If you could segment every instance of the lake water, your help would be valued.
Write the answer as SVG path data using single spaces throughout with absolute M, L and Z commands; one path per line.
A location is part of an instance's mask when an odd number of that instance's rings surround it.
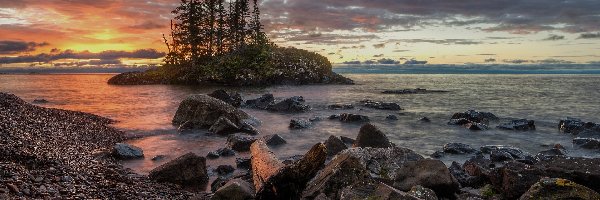
M 599 157 L 600 153 L 576 148 L 572 144 L 572 136 L 560 133 L 557 129 L 557 121 L 568 116 L 581 118 L 585 121 L 600 122 L 600 75 L 485 75 L 361 74 L 344 74 L 356 81 L 356 85 L 276 86 L 263 88 L 223 88 L 240 92 L 245 99 L 255 98 L 265 93 L 272 93 L 277 97 L 303 96 L 313 111 L 300 114 L 285 114 L 249 109 L 243 109 L 262 121 L 261 134 L 279 134 L 289 143 L 272 150 L 281 158 L 305 153 L 313 144 L 327 140 L 330 135 L 356 137 L 361 124 L 347 123 L 325 119 L 315 124 L 312 128 L 301 130 L 289 130 L 288 125 L 291 118 L 325 117 L 343 112 L 355 113 L 369 116 L 372 122 L 387 132 L 390 139 L 398 145 L 412 149 L 426 157 L 449 142 L 462 142 L 476 147 L 489 144 L 512 145 L 532 153 L 548 149 L 547 145 L 560 143 L 574 156 Z M 0 91 L 13 93 L 30 102 L 42 98 L 50 102 L 41 106 L 88 112 L 118 120 L 115 125 L 130 135 L 147 136 L 127 142 L 142 148 L 146 155 L 145 159 L 124 162 L 125 166 L 144 174 L 159 165 L 184 153 L 193 152 L 203 155 L 226 145 L 226 137 L 206 136 L 203 131 L 181 134 L 170 123 L 180 101 L 190 94 L 209 93 L 218 88 L 212 87 L 158 85 L 144 86 L 114 86 L 106 84 L 111 74 L 70 75 L 0 75 Z M 473 132 L 460 127 L 445 125 L 453 113 L 466 111 L 468 109 L 493 112 L 504 122 L 516 118 L 535 119 L 538 130 L 531 132 L 521 132 L 503 131 L 494 129 L 482 132 Z M 366 99 L 399 103 L 405 110 L 399 111 L 386 111 L 363 108 L 356 102 Z M 382 94 L 382 90 L 412 88 L 421 88 L 451 91 L 447 93 L 419 94 L 406 95 Z M 327 110 L 326 106 L 335 103 L 351 103 L 358 106 L 354 110 L 344 111 Z M 235 165 L 234 158 L 208 160 L 210 167 L 226 164 Z M 166 159 L 158 162 L 150 161 L 155 155 L 167 155 Z M 447 163 L 452 160 L 463 161 L 466 157 L 448 157 L 443 159 Z M 432 123 L 418 123 L 420 117 L 429 117 Z M 400 118 L 396 121 L 385 120 L 392 113 Z M 491 123 L 493 128 L 498 123 Z

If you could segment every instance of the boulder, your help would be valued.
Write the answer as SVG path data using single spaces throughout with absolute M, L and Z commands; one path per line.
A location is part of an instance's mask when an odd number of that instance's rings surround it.
M 236 158 L 235 163 L 236 163 L 236 167 L 238 168 L 247 169 L 251 169 L 251 159 L 249 158 Z
M 332 105 L 328 105 L 328 107 L 327 108 L 331 110 L 341 110 L 354 109 L 354 106 L 351 104 L 334 104 Z
M 451 175 L 449 170 L 443 162 L 438 160 L 423 159 L 412 162 L 408 162 L 405 164 L 400 166 L 396 171 L 396 175 L 394 179 L 394 187 L 404 191 L 410 190 L 413 186 L 420 185 L 434 190 L 438 196 L 447 197 L 453 196 L 457 192 L 459 191 L 459 182 Z
M 344 113 L 339 115 L 339 120 L 343 122 L 367 122 L 369 121 L 369 117 L 361 115 L 355 114 Z
M 352 145 L 355 141 L 354 139 L 344 136 L 340 136 L 340 138 L 342 141 L 343 142 L 346 144 Z
M 144 156 L 143 151 L 141 148 L 131 145 L 124 143 L 117 143 L 113 146 L 112 153 L 115 157 L 116 157 L 120 159 L 132 159 L 143 158 Z
M 220 117 L 209 129 L 210 132 L 221 135 L 227 135 L 237 133 L 237 132 L 241 131 L 240 128 L 228 119 L 224 117 Z
M 462 166 L 458 163 L 453 161 L 450 167 L 449 166 L 449 170 L 453 177 L 457 180 L 461 187 L 474 187 L 476 188 L 481 186 L 484 184 L 481 178 L 469 175 Z
M 186 123 L 191 123 L 194 127 L 209 128 L 215 124 L 219 119 L 223 118 L 228 120 L 232 123 L 239 127 L 243 122 L 245 120 L 250 120 L 254 118 L 243 111 L 236 108 L 222 101 L 206 95 L 191 95 L 182 101 L 172 121 L 173 124 L 177 126 Z
M 562 157 L 566 156 L 566 153 L 564 149 L 558 148 L 553 148 L 551 149 L 539 152 L 536 156 L 536 159 L 539 160 L 547 160 L 551 159 L 555 157 Z
M 393 147 L 394 145 L 390 142 L 385 133 L 384 133 L 375 126 L 371 124 L 366 124 L 361 127 L 361 128 L 357 137 L 356 141 L 354 142 L 353 147 L 367 147 L 382 148 Z
M 475 131 L 479 131 L 488 130 L 489 128 L 486 124 L 480 123 L 469 123 L 464 125 L 467 129 Z
M 290 98 L 289 98 L 274 104 L 273 105 L 268 107 L 268 110 L 272 111 L 281 112 L 305 112 L 310 110 L 312 108 L 309 106 L 304 104 L 304 98 L 301 96 L 295 96 Z
M 580 119 L 568 117 L 568 118 L 559 121 L 559 130 L 565 133 L 569 133 L 575 135 L 586 132 L 589 134 L 600 134 L 600 124 L 598 124 L 590 122 L 584 122 Z
M 231 173 L 232 173 L 236 170 L 235 169 L 233 166 L 229 165 L 220 165 L 214 170 L 217 174 L 221 175 L 225 175 Z
M 235 92 L 236 93 L 232 92 L 231 93 L 224 90 L 216 90 L 211 93 L 207 95 L 217 99 L 218 99 L 227 103 L 237 108 L 239 108 L 241 105 L 243 101 L 241 96 L 239 93 Z
M 253 186 L 248 182 L 238 178 L 239 179 L 234 179 L 230 180 L 223 186 L 218 189 L 211 198 L 211 200 L 247 200 L 254 199 L 255 193 Z
M 490 160 L 484 157 L 484 156 L 480 154 L 475 156 L 474 156 L 469 159 L 464 163 L 462 167 L 466 173 L 470 176 L 475 177 L 468 181 L 473 184 L 479 186 L 485 184 L 483 183 L 489 182 L 489 177 L 492 172 L 497 166 Z
M 238 134 L 233 134 L 235 135 L 230 135 L 227 139 L 227 143 L 230 148 L 238 152 L 242 152 L 249 151 L 252 143 L 257 140 L 255 137 Z
M 221 148 L 215 151 L 212 151 L 207 154 L 207 158 L 212 159 L 218 158 L 222 156 L 225 157 L 233 156 L 235 155 L 235 151 L 234 151 L 229 148 Z
M 326 141 L 325 144 L 327 151 L 327 155 L 329 156 L 333 156 L 346 149 L 347 149 L 347 147 L 341 139 L 335 136 L 331 135 Z
M 409 195 L 417 198 L 423 200 L 438 200 L 437 196 L 434 191 L 428 188 L 422 187 L 424 186 L 416 185 L 418 186 L 413 186 L 409 192 L 408 193 Z
M 528 163 L 533 162 L 535 162 L 535 158 L 531 155 L 529 153 L 525 152 L 518 148 L 508 146 L 498 145 L 487 145 L 480 148 L 483 153 L 489 153 L 490 155 L 490 159 L 493 161 L 498 162 L 510 160 L 515 160 Z
M 266 110 L 271 106 L 275 104 L 275 99 L 273 95 L 271 94 L 264 94 L 264 95 L 256 99 L 248 100 L 246 101 L 246 105 L 248 108 L 252 108 Z
M 508 123 L 500 124 L 497 128 L 505 130 L 527 131 L 537 130 L 536 129 L 535 122 L 532 120 L 522 119 L 518 119 L 520 120 L 514 120 Z
M 549 199 L 591 199 L 600 199 L 600 194 L 597 192 L 586 187 L 573 182 L 566 179 L 556 178 L 542 178 L 542 179 L 529 188 L 529 190 L 518 199 L 521 200 L 526 200 Z
M 301 129 L 310 128 L 308 127 L 312 126 L 312 122 L 308 120 L 304 119 L 291 119 L 290 122 L 289 128 L 294 129 Z
M 282 145 L 287 143 L 287 141 L 277 134 L 273 134 L 271 135 L 267 135 L 263 137 L 263 138 L 267 145 L 272 146 L 277 146 Z
M 469 145 L 461 143 L 448 143 L 444 145 L 443 150 L 444 153 L 455 154 L 469 154 L 478 152 L 477 150 L 473 148 Z
M 166 182 L 178 184 L 183 185 L 200 185 L 208 183 L 208 178 L 205 158 L 190 152 L 164 164 L 150 171 L 149 178 L 159 182 Z
M 403 110 L 397 103 L 387 102 L 380 102 L 369 100 L 364 100 L 359 103 L 363 103 L 363 107 L 364 106 L 368 108 L 384 110 Z
M 600 139 L 590 138 L 579 138 L 579 137 L 573 139 L 573 143 L 578 146 L 582 148 L 589 149 L 600 149 Z
M 498 116 L 497 118 L 494 114 L 487 112 L 480 112 L 473 110 L 469 110 L 463 113 L 456 113 L 453 115 L 448 123 L 450 125 L 459 125 L 464 126 L 469 129 L 472 130 L 485 130 L 489 129 L 487 125 L 488 124 L 490 120 L 498 120 Z
M 339 198 L 337 197 L 333 198 L 329 197 L 331 199 L 366 199 L 389 200 L 399 200 L 397 199 L 406 200 L 420 200 L 420 198 L 415 197 L 405 192 L 396 189 L 383 183 L 366 182 L 368 183 L 358 183 L 347 187 L 341 190 Z
M 388 115 L 386 118 L 386 119 L 391 120 L 398 120 L 398 117 L 395 115 Z

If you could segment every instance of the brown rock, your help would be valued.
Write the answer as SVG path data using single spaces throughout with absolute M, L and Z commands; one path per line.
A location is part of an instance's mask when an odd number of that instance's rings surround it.
M 190 152 L 164 164 L 154 169 L 149 173 L 149 177 L 159 182 L 167 182 L 184 185 L 200 185 L 208 183 L 208 178 L 205 158 Z
M 369 123 L 364 125 L 363 125 L 360 130 L 356 140 L 354 143 L 353 147 L 365 147 L 382 148 L 393 147 L 393 145 L 389 140 L 385 134 L 375 126 Z

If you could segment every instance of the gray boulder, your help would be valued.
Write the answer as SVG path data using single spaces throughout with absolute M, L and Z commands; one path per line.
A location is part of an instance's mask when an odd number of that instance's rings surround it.
M 272 146 L 277 146 L 282 145 L 287 143 L 287 141 L 277 134 L 273 134 L 271 135 L 267 135 L 263 137 L 263 138 L 267 145 Z
M 508 123 L 500 124 L 497 128 L 505 130 L 527 131 L 537 130 L 536 129 L 535 122 L 532 120 L 522 119 L 518 119 L 520 120 L 514 120 Z
M 438 196 L 448 197 L 459 191 L 459 183 L 452 175 L 449 170 L 443 162 L 438 160 L 423 159 L 416 161 L 406 163 L 396 170 L 396 173 L 393 186 L 401 190 L 408 191 L 414 186 L 419 185 L 429 188 L 435 191 Z
M 579 138 L 579 137 L 573 139 L 573 143 L 578 146 L 582 148 L 589 149 L 600 149 L 600 139 L 592 138 Z
M 218 189 L 211 198 L 211 200 L 247 200 L 254 199 L 255 191 L 252 185 L 248 182 L 238 178 L 239 179 L 233 179 L 229 181 L 223 186 Z
M 364 104 L 362 105 L 368 108 L 384 110 L 402 110 L 402 108 L 397 103 L 389 102 L 380 102 L 369 100 L 364 100 L 360 102 Z
M 253 120 L 254 118 L 243 111 L 232 106 L 222 101 L 206 95 L 191 95 L 182 101 L 172 121 L 174 125 L 178 126 L 185 123 L 191 123 L 194 127 L 205 128 L 209 128 L 215 124 L 219 119 L 223 118 L 228 120 L 233 124 L 239 127 L 242 125 L 245 120 Z
M 341 139 L 335 136 L 331 135 L 326 141 L 325 144 L 328 156 L 333 156 L 346 149 L 347 149 L 347 147 Z
M 252 143 L 257 140 L 257 138 L 250 136 L 243 135 L 239 134 L 233 134 L 235 135 L 230 135 L 227 139 L 227 143 L 230 148 L 238 152 L 242 152 L 249 151 Z
M 210 132 L 215 133 L 221 135 L 226 135 L 236 133 L 240 131 L 240 128 L 235 124 L 228 119 L 224 117 L 220 117 L 209 129 Z
M 240 94 L 236 92 L 228 92 L 224 90 L 216 90 L 211 93 L 207 95 L 217 99 L 218 99 L 227 103 L 237 108 L 239 108 L 241 105 L 243 100 Z
M 280 112 L 305 112 L 310 110 L 312 108 L 309 106 L 304 104 L 304 98 L 301 96 L 296 96 L 289 98 L 274 104 L 273 105 L 268 107 L 268 110 Z
M 124 143 L 118 143 L 113 146 L 113 148 L 112 152 L 114 156 L 120 159 L 130 159 L 143 158 L 144 156 L 143 151 L 141 148 L 131 145 Z
M 383 132 L 375 126 L 371 124 L 366 124 L 361 127 L 361 128 L 357 137 L 356 141 L 354 142 L 353 147 L 366 147 L 383 148 L 392 147 L 394 146 Z
M 208 175 L 206 165 L 206 161 L 204 157 L 197 156 L 196 154 L 190 152 L 164 164 L 150 171 L 149 176 L 150 178 L 159 182 L 166 182 L 178 184 L 183 185 L 200 185 L 208 183 Z
M 312 126 L 312 122 L 310 120 L 302 119 L 291 119 L 290 122 L 289 128 L 292 129 L 301 129 L 310 128 L 308 127 Z
M 448 143 L 444 145 L 443 150 L 444 153 L 455 154 L 468 154 L 475 153 L 478 151 L 469 145 L 461 143 Z
M 251 108 L 265 110 L 269 108 L 271 106 L 275 104 L 275 99 L 273 95 L 271 94 L 264 94 L 264 95 L 256 99 L 248 100 L 246 102 L 246 107 Z

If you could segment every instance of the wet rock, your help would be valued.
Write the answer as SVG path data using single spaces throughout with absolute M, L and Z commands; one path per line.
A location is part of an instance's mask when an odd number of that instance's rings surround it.
M 383 183 L 378 183 L 368 182 L 366 183 L 358 183 L 347 187 L 341 190 L 339 197 L 329 198 L 332 199 L 367 199 L 390 200 L 395 200 L 399 199 L 406 200 L 418 200 L 419 198 L 412 196 L 405 192 L 396 189 Z
M 521 119 L 517 120 L 514 120 L 508 123 L 501 124 L 496 128 L 507 130 L 527 131 L 529 131 L 536 130 L 535 123 L 533 120 Z
M 157 155 L 155 156 L 150 160 L 154 161 L 158 161 L 162 160 L 167 156 L 161 155 Z
M 369 117 L 361 115 L 356 114 L 342 113 L 344 114 L 340 114 L 339 119 L 340 121 L 345 122 L 367 122 L 369 121 Z
M 514 158 L 509 152 L 497 150 L 492 150 L 490 156 L 490 160 L 494 161 L 495 162 L 499 162 L 511 160 L 514 160 Z
M 579 138 L 579 137 L 573 139 L 573 143 L 578 146 L 582 148 L 589 149 L 600 149 L 600 139 L 590 138 Z
M 277 146 L 282 145 L 287 143 L 287 141 L 277 134 L 273 134 L 271 135 L 267 135 L 263 137 L 267 145 L 272 146 Z
M 551 159 L 555 157 L 559 157 L 566 156 L 566 153 L 564 149 L 557 148 L 553 148 L 551 149 L 539 152 L 536 156 L 536 159 L 539 160 L 547 160 Z
M 10 183 L 6 184 L 6 185 L 10 191 L 14 193 L 19 194 L 20 192 L 19 188 L 15 185 Z
M 510 160 L 517 160 L 526 162 L 530 162 L 526 160 L 530 160 L 532 162 L 536 162 L 534 161 L 534 157 L 518 148 L 508 146 L 498 145 L 487 145 L 480 148 L 483 153 L 489 153 L 490 155 L 490 159 L 493 161 L 498 162 Z
M 293 155 L 295 156 L 291 156 L 284 158 L 283 159 L 282 163 L 286 165 L 290 165 L 295 163 L 302 159 L 305 156 L 303 155 Z
M 480 123 L 467 123 L 469 124 L 465 124 L 465 127 L 470 130 L 477 131 L 479 131 L 488 130 L 489 128 L 486 124 Z
M 219 174 L 220 175 L 224 175 L 232 173 L 236 170 L 235 169 L 233 166 L 229 165 L 219 165 L 215 170 L 215 172 Z
M 391 120 L 398 120 L 398 117 L 394 115 L 388 115 L 386 118 L 386 119 Z
M 430 90 L 419 88 L 415 88 L 417 89 L 409 89 L 391 90 L 386 90 L 381 93 L 386 94 L 418 94 L 435 93 L 446 93 L 450 91 L 438 90 Z
M 240 131 L 241 131 L 240 128 L 228 119 L 224 117 L 220 117 L 209 129 L 210 132 L 221 135 L 227 135 L 236 133 Z
M 411 196 L 415 197 L 419 199 L 426 200 L 436 200 L 438 199 L 434 191 L 428 188 L 422 187 L 424 186 L 416 185 L 418 186 L 413 186 L 409 192 L 407 193 Z
M 231 92 L 231 93 L 224 90 L 216 90 L 211 93 L 207 95 L 217 99 L 218 99 L 235 107 L 238 108 L 240 107 L 243 101 L 241 96 L 239 93 L 235 92 Z
M 271 106 L 269 106 L 268 110 L 280 112 L 305 112 L 310 110 L 312 108 L 309 106 L 304 104 L 305 100 L 302 96 L 296 96 L 289 98 L 275 104 Z
M 211 184 L 211 192 L 213 193 L 215 192 L 226 184 L 231 178 L 226 177 L 222 176 L 218 176 Z
M 569 133 L 575 135 L 577 135 L 581 133 L 594 134 L 600 134 L 600 124 L 598 124 L 590 122 L 584 122 L 580 119 L 568 117 L 568 118 L 559 121 L 559 130 L 565 133 Z
M 211 159 L 215 159 L 220 157 L 220 156 L 216 151 L 212 151 L 208 153 L 207 154 L 206 158 Z
M 418 120 L 421 122 L 428 123 L 432 121 L 430 119 L 426 117 L 423 117 Z
M 342 136 L 340 136 L 340 140 L 341 139 L 343 143 L 352 145 L 355 141 L 354 139 L 348 137 Z
M 230 148 L 238 152 L 242 152 L 249 151 L 252 143 L 257 140 L 255 137 L 238 134 L 233 134 L 235 135 L 230 135 L 227 139 L 227 143 Z
M 600 166 L 600 158 L 585 158 L 563 157 L 557 157 L 550 160 L 543 161 L 537 162 L 534 166 L 541 169 L 545 172 L 544 177 L 551 177 L 568 179 L 585 186 L 595 191 L 600 191 L 600 184 L 596 184 L 600 181 L 600 168 L 597 167 Z
M 397 173 L 395 177 L 393 186 L 401 190 L 408 191 L 414 186 L 419 185 L 432 189 L 440 196 L 446 197 L 453 196 L 455 192 L 459 191 L 459 184 L 455 178 L 451 175 L 449 170 L 444 163 L 438 160 L 423 159 L 413 162 L 408 162 L 400 167 L 396 172 Z
M 221 148 L 216 151 L 220 156 L 228 157 L 231 156 L 235 156 L 235 151 L 231 150 L 233 149 L 227 148 Z
M 472 157 L 466 161 L 465 162 L 462 167 L 467 174 L 474 177 L 472 181 L 476 184 L 484 183 L 489 181 L 489 176 L 495 168 L 496 166 L 491 160 L 486 158 L 482 155 L 477 155 Z
M 275 104 L 275 99 L 273 95 L 271 94 L 264 94 L 264 95 L 256 99 L 248 100 L 246 101 L 246 105 L 248 108 L 252 108 L 266 110 L 271 106 Z
M 354 109 L 354 106 L 351 104 L 332 104 L 334 105 L 330 105 L 329 104 L 328 109 L 333 110 L 341 110 Z
M 444 153 L 455 154 L 468 154 L 475 153 L 478 151 L 469 145 L 461 143 L 448 143 L 444 145 L 443 149 Z
M 519 198 L 521 200 L 553 199 L 600 199 L 600 194 L 597 192 L 586 187 L 573 182 L 566 179 L 556 178 L 542 178 L 539 182 L 535 183 L 528 191 Z
M 392 147 L 394 146 L 383 132 L 375 126 L 371 124 L 366 124 L 361 127 L 361 128 L 357 137 L 356 141 L 354 142 L 353 147 L 366 147 L 383 148 Z
M 308 127 L 312 126 L 312 122 L 308 120 L 302 119 L 292 119 L 291 118 L 289 127 L 292 129 L 301 129 L 310 128 Z
M 500 191 L 507 199 L 516 199 L 528 190 L 530 186 L 537 182 L 540 178 L 544 176 L 543 170 L 531 166 L 523 163 L 515 162 L 508 162 L 502 167 L 498 169 L 494 170 L 494 173 L 490 175 L 491 182 L 496 190 Z
M 210 200 L 245 200 L 254 199 L 255 193 L 254 189 L 250 183 L 241 179 L 233 179 L 228 181 L 225 185 L 219 188 L 214 194 Z
M 364 104 L 362 105 L 368 108 L 384 110 L 402 110 L 402 108 L 397 103 L 387 102 L 380 102 L 369 100 L 364 100 L 360 102 L 360 103 Z
M 31 102 L 34 104 L 44 104 L 49 103 L 49 101 L 45 99 L 35 99 Z
M 339 119 L 341 115 L 337 114 L 333 114 L 335 115 L 331 115 L 327 118 L 331 120 L 335 119 Z
M 346 149 L 347 149 L 347 147 L 341 139 L 335 136 L 331 135 L 327 140 L 325 143 L 325 144 L 327 151 L 327 155 L 329 156 L 333 156 Z
M 235 163 L 236 163 L 236 167 L 238 168 L 247 169 L 251 169 L 251 159 L 249 158 L 236 158 Z
M 441 158 L 445 156 L 445 153 L 442 151 L 436 151 L 429 156 L 432 158 L 437 158 L 437 159 Z
M 490 128 L 487 125 L 490 120 L 498 120 L 498 117 L 491 113 L 487 112 L 480 112 L 473 110 L 469 110 L 463 113 L 456 113 L 453 115 L 448 123 L 450 125 L 459 125 L 464 126 L 469 129 L 478 131 L 481 130 L 486 130 Z
M 184 185 L 200 185 L 208 183 L 208 178 L 206 165 L 206 161 L 204 157 L 200 157 L 193 153 L 187 153 L 152 170 L 149 174 L 150 178 L 159 182 L 166 182 Z
M 118 143 L 113 146 L 113 148 L 112 152 L 115 157 L 122 159 L 132 159 L 143 158 L 144 156 L 143 151 L 141 148 L 131 145 L 124 143 Z
M 482 179 L 474 176 L 469 175 L 462 166 L 458 163 L 453 161 L 450 167 L 449 166 L 449 170 L 452 175 L 459 183 L 461 187 L 478 187 L 482 185 L 483 185 L 483 183 Z
M 206 95 L 191 95 L 182 101 L 172 121 L 173 125 L 180 125 L 184 123 L 192 123 L 194 127 L 205 128 L 209 128 L 215 124 L 218 120 L 222 118 L 226 119 L 238 127 L 240 127 L 245 120 L 252 120 L 253 118 L 245 112 L 230 105 L 222 101 Z

